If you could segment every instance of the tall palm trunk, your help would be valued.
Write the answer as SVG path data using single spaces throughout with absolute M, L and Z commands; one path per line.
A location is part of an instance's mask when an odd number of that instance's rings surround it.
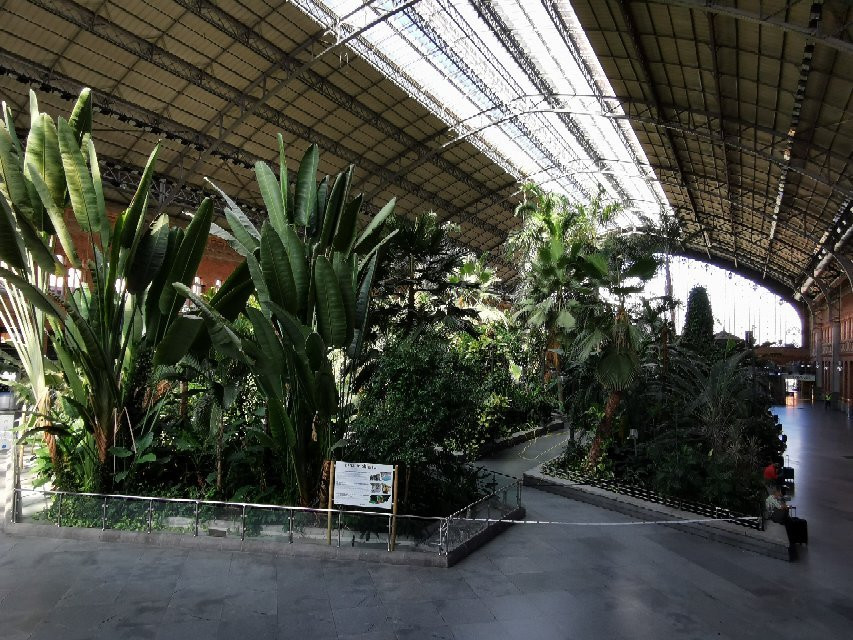
M 611 392 L 605 405 L 603 418 L 589 452 L 586 464 L 588 470 L 593 470 L 597 465 L 602 453 L 602 445 L 605 440 L 611 437 L 614 419 L 623 395 L 621 390 L 615 390 Z

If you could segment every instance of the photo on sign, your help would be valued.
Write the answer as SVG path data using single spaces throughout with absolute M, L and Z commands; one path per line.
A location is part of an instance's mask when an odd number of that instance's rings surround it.
M 371 483 L 371 492 L 374 493 L 381 493 L 382 491 L 382 487 L 381 483 Z
M 392 472 L 382 472 L 381 475 L 381 481 L 387 483 L 391 483 L 392 481 Z
M 370 495 L 370 504 L 383 504 L 389 501 L 391 497 L 390 495 Z
M 377 473 L 370 476 L 370 481 L 375 482 L 376 482 L 380 481 L 381 477 L 381 474 Z

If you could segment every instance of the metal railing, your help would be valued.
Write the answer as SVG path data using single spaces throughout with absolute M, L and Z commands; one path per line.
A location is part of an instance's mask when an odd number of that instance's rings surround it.
M 42 489 L 13 488 L 13 523 L 43 524 L 57 526 L 134 531 L 147 534 L 161 532 L 193 536 L 238 537 L 242 540 L 260 539 L 285 543 L 306 543 L 392 550 L 392 530 L 396 518 L 395 548 L 444 555 L 514 509 L 507 501 L 520 505 L 520 482 L 516 482 L 495 490 L 449 516 L 426 516 L 334 508 L 330 509 L 263 504 L 116 494 L 80 493 Z

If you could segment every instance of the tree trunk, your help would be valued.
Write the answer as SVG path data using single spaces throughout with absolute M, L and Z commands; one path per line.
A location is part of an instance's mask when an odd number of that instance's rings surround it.
M 179 414 L 181 418 L 185 418 L 187 416 L 188 404 L 188 380 L 181 380 L 180 387 L 180 403 Z
M 666 252 L 664 261 L 665 279 L 665 295 L 672 299 L 673 297 L 673 289 L 671 273 L 671 259 L 668 251 Z M 669 311 L 670 321 L 673 327 L 675 327 L 675 309 L 672 305 Z
M 603 442 L 611 437 L 614 418 L 621 402 L 622 395 L 622 391 L 612 391 L 609 396 L 605 406 L 603 418 L 589 452 L 586 464 L 588 471 L 594 470 L 598 463 L 602 453 L 602 448 Z
M 216 454 L 216 486 L 218 494 L 221 496 L 222 486 L 222 475 L 223 465 L 222 454 L 224 434 L 224 420 L 222 414 L 220 415 L 217 433 Z

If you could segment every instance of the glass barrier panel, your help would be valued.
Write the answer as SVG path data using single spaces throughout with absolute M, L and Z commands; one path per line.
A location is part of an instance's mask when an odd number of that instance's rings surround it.
M 195 535 L 195 529 L 196 503 L 186 502 L 171 502 L 154 500 L 154 515 L 152 521 L 152 530 L 178 534 Z
M 104 521 L 103 498 L 95 496 L 91 496 L 68 494 L 61 494 L 61 523 L 63 527 L 76 527 L 102 529 Z M 60 513 L 60 503 L 59 496 L 52 496 L 52 512 L 55 523 Z
M 106 528 L 125 531 L 148 532 L 149 500 L 110 497 L 107 501 L 106 518 Z
M 31 524 L 42 524 L 55 525 L 57 521 L 58 507 L 53 503 L 58 502 L 58 497 L 35 490 L 22 489 L 17 497 L 18 503 L 19 522 Z
M 199 536 L 226 537 L 240 537 L 242 530 L 242 507 L 238 505 L 221 505 L 201 504 L 199 508 Z
M 277 540 L 285 543 L 289 543 L 289 510 L 276 508 L 251 507 L 247 509 L 245 539 Z
M 318 511 L 317 512 L 309 511 L 293 510 L 293 543 L 327 544 L 327 513 Z M 332 521 L 333 535 L 333 544 L 337 545 L 337 515 L 333 513 Z

